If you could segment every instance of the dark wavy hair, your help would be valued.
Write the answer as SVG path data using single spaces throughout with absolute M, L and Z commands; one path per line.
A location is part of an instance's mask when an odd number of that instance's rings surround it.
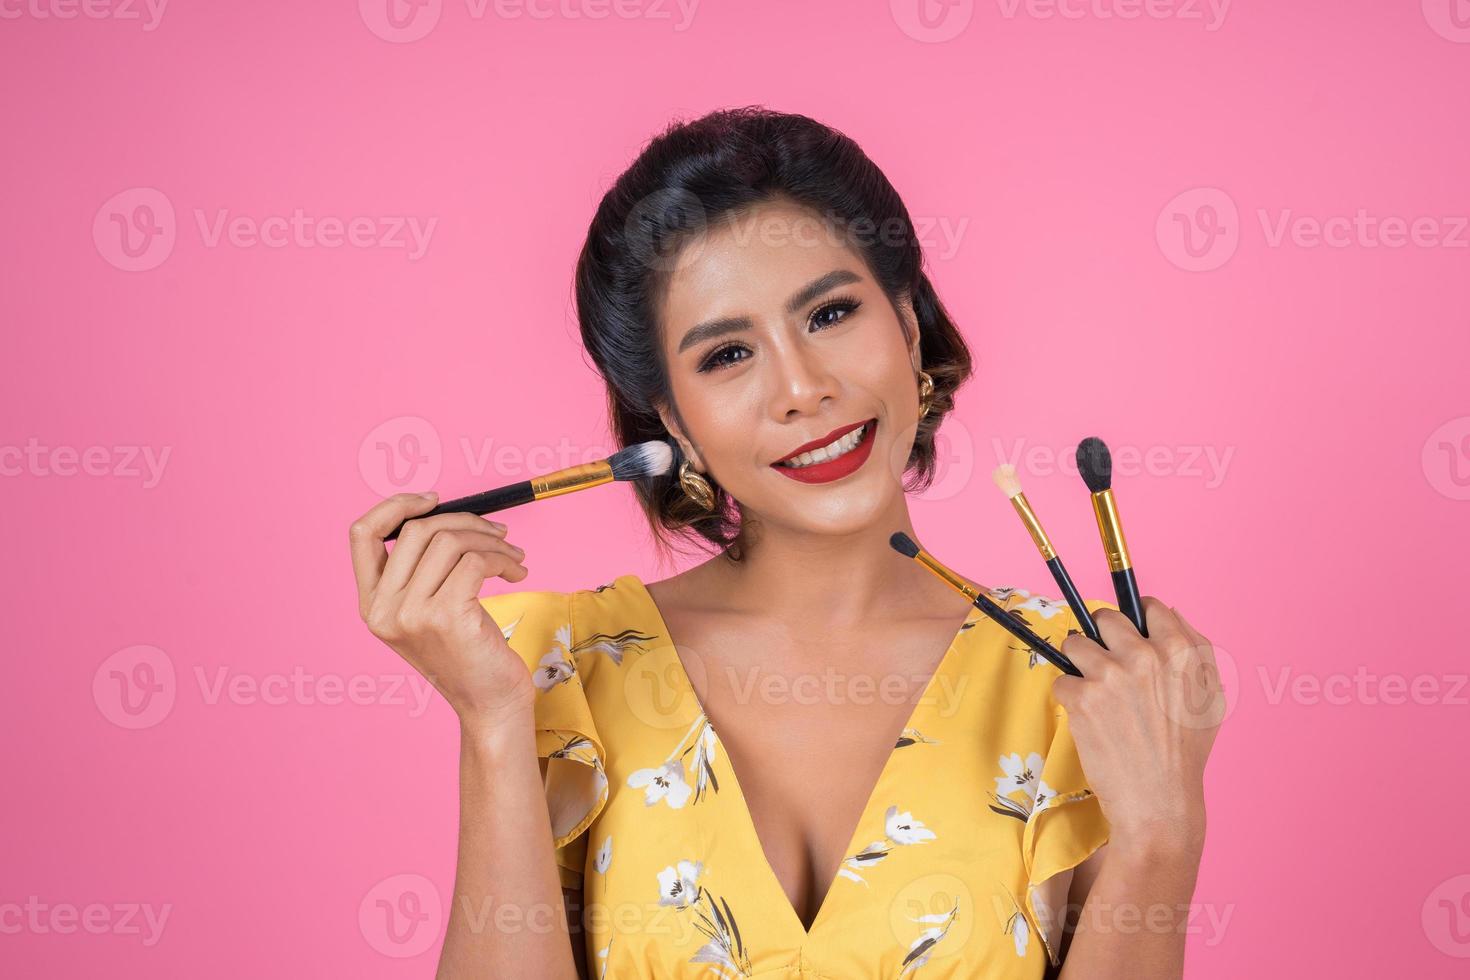
M 684 493 L 676 474 L 683 455 L 660 419 L 657 406 L 666 406 L 689 435 L 672 395 L 655 313 L 685 244 L 718 220 L 739 216 L 758 204 L 783 197 L 806 207 L 831 224 L 861 232 L 848 237 L 897 312 L 901 298 L 911 299 L 920 335 L 922 367 L 934 380 L 930 413 L 920 423 L 905 471 L 905 490 L 923 490 L 935 476 L 935 432 L 954 405 L 954 393 L 971 375 L 971 354 L 922 268 L 922 253 L 907 209 L 888 179 L 852 139 L 806 116 L 749 106 L 715 111 L 690 122 L 674 122 L 651 141 L 602 198 L 589 229 L 576 269 L 575 298 L 583 342 L 606 386 L 610 419 L 618 448 L 660 438 L 675 446 L 675 466 L 668 475 L 634 483 L 658 548 L 668 557 L 670 541 L 686 539 L 738 562 L 749 542 L 741 507 L 707 473 L 716 501 L 713 513 L 703 511 Z

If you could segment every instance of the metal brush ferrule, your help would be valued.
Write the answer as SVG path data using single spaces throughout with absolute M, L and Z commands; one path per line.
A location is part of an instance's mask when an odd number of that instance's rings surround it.
M 916 556 L 919 561 L 932 572 L 973 601 L 978 597 L 979 593 L 927 552 L 921 548 Z
M 1132 567 L 1121 522 L 1111 488 L 1091 495 L 1094 510 L 1110 571 L 1117 572 Z
M 1039 520 L 1029 504 L 1024 493 L 1020 493 L 1010 498 L 1013 505 L 1045 561 L 1049 561 L 1057 555 L 1050 542 Z
M 611 464 L 606 459 L 595 462 L 573 466 L 534 478 L 530 481 L 534 497 L 538 500 L 614 481 L 614 476 Z

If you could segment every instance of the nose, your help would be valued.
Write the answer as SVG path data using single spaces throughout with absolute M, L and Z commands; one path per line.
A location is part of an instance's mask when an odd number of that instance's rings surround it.
M 821 413 L 827 402 L 837 399 L 839 382 L 817 352 L 802 345 L 794 345 L 782 351 L 779 359 L 772 358 L 768 363 L 773 363 L 774 392 L 770 402 L 771 415 L 776 421 L 785 422 L 804 415 Z

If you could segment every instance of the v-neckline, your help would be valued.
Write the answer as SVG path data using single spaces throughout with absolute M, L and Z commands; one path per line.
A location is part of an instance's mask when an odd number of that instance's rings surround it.
M 830 876 L 810 926 L 804 926 L 771 863 L 757 829 L 738 775 L 728 749 L 722 753 L 746 833 L 754 843 L 764 870 L 764 876 L 793 928 L 805 944 L 817 932 L 831 904 L 832 896 L 848 857 L 859 849 L 859 838 L 873 809 L 876 796 L 894 762 L 898 742 L 903 732 L 914 726 L 921 709 L 928 705 L 935 686 L 948 668 L 962 637 L 984 615 L 972 605 L 927 679 L 923 691 L 898 731 L 890 739 L 888 753 L 868 791 L 864 804 L 853 825 L 843 855 Z M 667 639 L 678 681 L 688 687 L 697 714 L 704 719 L 718 741 L 720 736 L 685 668 L 666 620 L 648 588 L 638 576 L 631 573 L 622 577 L 634 582 L 660 632 Z

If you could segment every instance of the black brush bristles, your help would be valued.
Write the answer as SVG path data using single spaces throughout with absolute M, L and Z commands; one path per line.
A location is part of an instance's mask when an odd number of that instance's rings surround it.
M 632 481 L 668 473 L 673 464 L 673 449 L 666 441 L 651 440 L 629 446 L 608 457 L 615 481 Z
M 1111 483 L 1111 454 L 1106 444 L 1098 437 L 1088 437 L 1079 444 L 1076 451 L 1076 459 L 1079 471 L 1090 492 L 1097 493 L 1110 489 Z
M 916 558 L 920 550 L 917 544 L 905 533 L 900 531 L 892 534 L 889 540 L 891 547 L 908 558 Z

